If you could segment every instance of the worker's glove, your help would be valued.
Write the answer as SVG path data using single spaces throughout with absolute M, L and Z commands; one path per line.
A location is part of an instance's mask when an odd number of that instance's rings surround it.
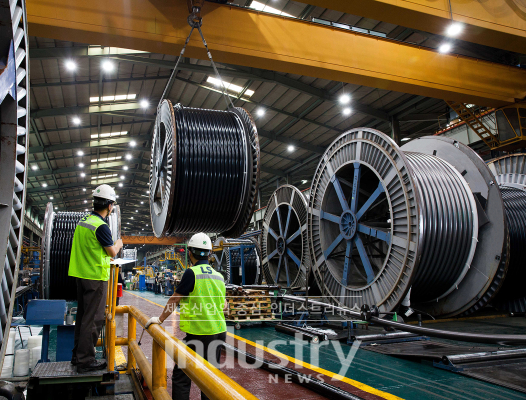
M 155 324 L 162 324 L 162 323 L 159 318 L 160 317 L 153 317 L 149 319 L 145 326 L 145 329 L 148 329 L 150 325 Z

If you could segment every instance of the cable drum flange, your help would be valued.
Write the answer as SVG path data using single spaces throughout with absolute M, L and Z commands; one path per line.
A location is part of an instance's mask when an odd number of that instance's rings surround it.
M 308 203 L 305 195 L 295 187 L 290 185 L 282 185 L 270 197 L 263 219 L 263 225 L 261 237 L 262 267 L 267 284 L 273 285 L 277 284 L 286 287 L 306 287 L 307 272 L 310 267 L 310 258 L 308 246 L 307 227 L 307 211 Z
M 78 223 L 87 213 L 85 212 L 59 212 L 55 213 L 53 210 L 53 205 L 50 201 L 46 207 L 44 223 L 42 246 L 41 292 L 44 299 L 57 299 L 76 300 L 76 285 L 75 278 L 69 277 L 68 273 L 71 249 L 75 229 Z M 117 204 L 107 221 L 112 233 L 112 238 L 114 242 L 121 237 L 120 230 L 120 208 Z
M 526 154 L 522 153 L 516 154 L 508 155 L 491 160 L 488 164 L 488 167 L 495 177 L 496 181 L 499 186 L 503 186 L 514 187 L 520 189 L 526 188 Z
M 419 195 L 415 188 L 406 156 L 390 138 L 378 131 L 367 128 L 357 128 L 346 132 L 337 138 L 324 153 L 313 178 L 309 203 L 308 226 L 309 245 L 313 273 L 322 292 L 334 302 L 349 307 L 362 304 L 377 305 L 381 311 L 392 311 L 405 296 L 411 285 L 419 252 L 422 233 L 420 224 L 421 216 Z
M 223 111 L 188 108 L 179 104 L 173 105 L 169 100 L 165 100 L 159 105 L 152 143 L 150 170 L 150 211 L 153 230 L 157 237 L 178 233 L 211 232 L 221 232 L 226 236 L 234 237 L 242 234 L 248 225 L 256 204 L 256 195 L 259 182 L 259 168 L 260 160 L 259 141 L 254 121 L 248 112 L 240 107 Z

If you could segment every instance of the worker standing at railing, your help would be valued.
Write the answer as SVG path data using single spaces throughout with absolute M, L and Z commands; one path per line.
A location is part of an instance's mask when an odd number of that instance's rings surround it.
M 152 324 L 161 324 L 176 308 L 180 303 L 180 330 L 187 333 L 183 341 L 194 351 L 215 366 L 219 367 L 220 358 L 222 345 L 226 338 L 226 325 L 223 311 L 225 304 L 225 297 L 226 291 L 223 276 L 214 270 L 208 263 L 208 256 L 212 248 L 210 237 L 203 233 L 199 233 L 192 236 L 188 244 L 189 254 L 193 267 L 186 269 L 179 285 L 169 300 L 160 317 L 152 317 L 145 326 L 146 330 Z M 189 400 L 191 380 L 179 367 L 176 361 L 172 377 L 172 399 L 177 400 Z M 207 400 L 207 396 L 203 392 L 200 399 Z
M 107 219 L 113 210 L 116 200 L 115 190 L 108 185 L 104 184 L 96 188 L 93 192 L 93 211 L 81 219 L 75 229 L 72 245 L 68 275 L 77 278 L 77 300 L 78 304 L 71 363 L 77 366 L 77 373 L 104 369 L 107 361 L 95 359 L 95 347 L 104 322 L 104 317 L 107 289 L 110 272 L 110 258 L 116 256 L 122 247 L 122 240 L 118 239 L 114 244 Z

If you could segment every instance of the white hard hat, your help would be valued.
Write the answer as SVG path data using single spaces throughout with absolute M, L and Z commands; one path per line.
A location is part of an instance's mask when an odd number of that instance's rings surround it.
M 203 249 L 206 250 L 212 250 L 212 245 L 209 236 L 204 233 L 200 233 L 194 234 L 190 239 L 188 243 L 188 247 L 193 248 Z
M 104 184 L 97 187 L 97 188 L 93 190 L 93 196 L 96 197 L 102 198 L 113 201 L 114 203 L 116 200 L 116 194 L 114 189 L 110 186 L 106 184 Z

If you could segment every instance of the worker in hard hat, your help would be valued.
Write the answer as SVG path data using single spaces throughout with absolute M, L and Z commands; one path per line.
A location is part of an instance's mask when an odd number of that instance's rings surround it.
M 226 289 L 223 276 L 214 270 L 208 263 L 208 256 L 212 249 L 210 237 L 203 233 L 199 233 L 192 236 L 188 243 L 189 257 L 193 267 L 187 268 L 182 277 L 180 283 L 171 297 L 160 317 L 152 317 L 144 327 L 148 328 L 151 324 L 161 324 L 180 304 L 180 315 L 179 324 L 180 330 L 186 333 L 184 340 L 191 349 L 217 367 L 219 366 L 222 345 L 226 338 L 226 326 L 224 314 Z M 191 380 L 176 364 L 173 371 L 172 380 L 172 398 L 179 400 L 189 400 Z M 203 392 L 200 399 L 209 399 Z
M 110 259 L 116 256 L 122 247 L 122 240 L 118 239 L 114 244 L 108 222 L 108 218 L 116 203 L 116 197 L 115 190 L 108 185 L 104 184 L 97 187 L 93 192 L 93 211 L 80 219 L 75 230 L 72 245 L 68 275 L 76 278 L 78 303 L 75 328 L 74 345 L 71 363 L 76 365 L 79 373 L 104 369 L 107 361 L 95 359 L 95 348 L 104 320 L 106 297 L 110 268 Z

